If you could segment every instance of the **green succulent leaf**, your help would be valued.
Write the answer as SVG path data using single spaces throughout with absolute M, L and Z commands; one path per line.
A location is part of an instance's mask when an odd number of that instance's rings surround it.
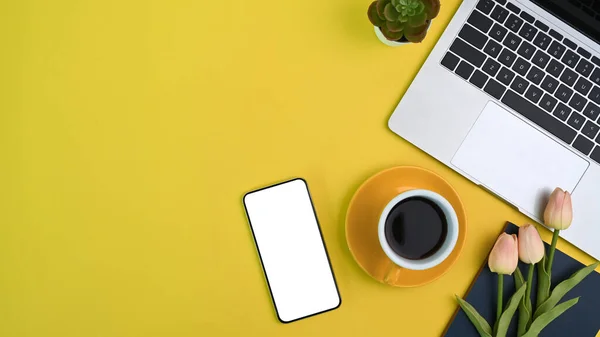
M 531 299 L 524 296 L 520 302 L 518 308 L 518 336 L 521 336 L 526 333 L 528 323 L 531 317 Z M 514 275 L 515 282 L 515 286 L 518 290 L 523 284 L 527 285 L 526 284 L 525 280 L 519 268 L 516 268 Z
M 384 21 L 386 20 L 384 13 L 385 6 L 392 2 L 389 0 L 377 0 L 377 2 L 376 7 L 378 16 Z
M 393 32 L 389 30 L 386 26 L 384 26 L 380 27 L 380 29 L 383 34 L 388 40 L 393 41 L 397 41 L 403 37 L 403 32 Z
M 566 280 L 557 285 L 553 290 L 547 300 L 542 303 L 538 307 L 534 315 L 534 320 L 543 314 L 549 311 L 571 290 L 598 267 L 599 261 L 593 264 L 581 269 L 575 273 Z
M 550 290 L 550 286 L 551 278 L 546 269 L 546 261 L 547 257 L 544 255 L 543 259 L 537 264 L 538 274 L 538 281 L 537 298 L 536 307 L 539 308 L 541 304 L 547 300 L 549 296 Z
M 414 27 L 406 26 L 404 30 L 404 34 L 408 41 L 415 43 L 422 42 L 426 35 L 429 27 L 430 22 L 427 22 L 427 23 L 423 25 L 418 27 Z
M 373 2 L 372 2 L 368 9 L 368 10 L 367 14 L 370 21 L 373 25 L 379 27 L 385 24 L 386 21 L 381 19 L 377 13 L 377 9 L 376 6 L 377 2 L 375 1 Z
M 549 324 L 567 310 L 574 305 L 578 303 L 579 297 L 578 297 L 562 303 L 558 305 L 549 311 L 541 315 L 536 319 L 534 320 L 526 334 L 521 337 L 535 337 L 539 336 L 540 332 Z
M 399 14 L 391 3 L 389 3 L 385 6 L 384 11 L 384 15 L 387 21 L 397 21 L 398 19 Z
M 507 331 L 513 316 L 526 291 L 526 284 L 522 284 L 520 288 L 512 295 L 507 304 L 506 308 L 500 317 L 500 318 L 496 324 L 496 333 L 495 337 L 506 337 Z
M 404 24 L 398 21 L 386 21 L 386 25 L 388 30 L 391 32 L 393 32 L 398 33 L 403 31 L 404 29 Z
M 440 0 L 423 0 L 425 5 L 425 10 L 427 13 L 427 19 L 430 20 L 434 18 L 439 14 L 440 8 L 441 7 Z
M 412 26 L 413 27 L 418 27 L 423 25 L 426 23 L 427 15 L 425 12 L 421 12 L 423 13 L 413 16 L 411 16 L 408 21 L 408 25 Z
M 460 306 L 476 329 L 481 337 L 492 337 L 492 330 L 488 322 L 478 313 L 474 307 L 473 307 L 467 302 L 460 298 L 461 297 L 455 296 Z

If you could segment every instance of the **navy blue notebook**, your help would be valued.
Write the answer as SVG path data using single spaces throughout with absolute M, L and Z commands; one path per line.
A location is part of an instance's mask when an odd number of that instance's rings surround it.
M 580 296 L 579 302 L 564 313 L 543 330 L 539 337 L 563 337 L 567 336 L 584 337 L 595 337 L 600 330 L 600 274 L 592 272 L 589 276 L 568 293 L 561 302 Z M 491 272 L 487 266 L 487 261 L 465 298 L 492 326 L 494 325 L 497 281 L 497 275 Z M 556 249 L 552 273 L 552 287 L 566 279 L 584 265 Z M 443 337 L 479 337 L 479 335 L 463 311 L 456 304 L 458 309 Z M 504 304 L 507 300 L 515 291 L 514 280 L 513 276 L 504 276 Z M 516 336 L 518 311 L 513 318 L 507 336 L 509 337 Z M 534 275 L 532 294 L 532 303 L 535 308 L 536 299 L 537 269 Z M 508 222 L 505 232 L 512 234 L 518 234 L 518 226 Z M 528 266 L 520 262 L 519 267 L 525 278 L 527 278 Z

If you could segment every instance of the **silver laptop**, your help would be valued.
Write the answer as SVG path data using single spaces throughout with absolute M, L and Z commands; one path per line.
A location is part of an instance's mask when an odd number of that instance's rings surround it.
M 389 120 L 391 130 L 467 178 L 518 208 L 523 213 L 540 222 L 548 196 L 556 186 L 572 192 L 574 205 L 574 221 L 571 228 L 561 233 L 562 237 L 596 258 L 600 256 L 600 0 L 465 0 L 460 7 Z

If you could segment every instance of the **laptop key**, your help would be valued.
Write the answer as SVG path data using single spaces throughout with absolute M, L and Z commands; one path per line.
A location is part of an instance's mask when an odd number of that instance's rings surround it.
M 577 45 L 572 41 L 567 38 L 564 38 L 563 43 L 568 47 L 574 50 L 577 49 Z
M 562 101 L 562 102 L 567 103 L 571 97 L 574 91 L 563 84 L 560 84 L 560 85 L 555 94 L 555 97 Z
M 501 42 L 507 33 L 508 31 L 507 29 L 495 23 L 488 34 L 493 38 L 499 42 Z
M 597 121 L 598 117 L 599 115 L 600 117 L 600 107 L 591 102 L 589 102 L 583 112 L 584 115 L 589 118 L 593 121 Z
M 575 93 L 569 103 L 569 106 L 578 111 L 581 112 L 585 106 L 587 102 L 587 100 L 582 96 L 577 93 Z
M 566 49 L 566 47 L 556 41 L 553 41 L 550 46 L 548 50 L 548 53 L 558 59 L 560 59 L 564 53 Z
M 516 14 L 510 14 L 510 15 L 504 25 L 510 30 L 516 33 L 518 33 L 519 29 L 521 28 L 523 24 L 523 20 L 515 15 Z
M 458 38 L 454 42 L 450 48 L 450 50 L 456 54 L 460 57 L 468 61 L 472 64 L 480 68 L 486 58 L 485 54 Z
M 534 66 L 533 66 L 527 75 L 527 79 L 532 82 L 538 85 L 540 84 L 545 74 L 542 70 Z
M 533 23 L 535 20 L 535 18 L 529 14 L 525 12 L 522 11 L 520 14 L 520 17 L 524 19 L 526 21 L 530 23 Z
M 519 32 L 519 36 L 520 36 L 529 41 L 532 41 L 535 35 L 538 31 L 536 28 L 531 25 L 527 23 L 525 23 Z
M 541 68 L 545 68 L 549 61 L 551 57 L 547 54 L 539 50 L 535 53 L 535 54 L 532 60 L 532 62 L 536 65 Z
M 482 70 L 492 77 L 496 75 L 501 66 L 499 63 L 494 60 L 490 58 L 488 58 L 482 68 Z
M 592 87 L 592 83 L 582 77 L 580 77 L 576 84 L 575 83 L 574 89 L 583 95 L 587 95 L 589 91 L 590 91 Z
M 515 13 L 518 14 L 521 12 L 521 9 L 517 6 L 510 2 L 509 1 L 506 5 L 506 8 Z
M 593 142 L 580 135 L 579 135 L 573 144 L 573 147 L 578 150 L 582 153 L 586 155 L 588 155 L 594 146 Z
M 496 6 L 492 11 L 490 15 L 493 19 L 501 23 L 503 23 L 506 19 L 509 13 L 507 10 L 500 6 Z
M 595 84 L 600 85 L 600 68 L 595 68 L 590 78 Z
M 562 60 L 563 63 L 572 68 L 574 68 L 580 58 L 581 57 L 573 52 L 574 51 L 568 50 L 563 57 Z
M 461 61 L 461 62 L 458 66 L 455 71 L 458 75 L 465 79 L 468 79 L 474 70 L 474 67 L 464 61 Z
M 563 103 L 559 103 L 556 109 L 553 114 L 555 116 L 558 118 L 563 121 L 567 121 L 568 118 L 572 111 L 571 109 L 564 104 Z
M 548 65 L 546 69 L 546 71 L 555 77 L 557 77 L 558 78 L 561 73 L 565 67 L 565 66 L 556 60 L 554 59 L 552 59 Z
M 562 41 L 563 37 L 563 35 L 552 29 L 550 29 L 549 34 L 551 36 L 557 40 L 560 41 Z
M 513 33 L 509 33 L 507 37 L 504 41 L 503 44 L 508 48 L 514 51 L 516 51 L 518 47 L 522 40 L 522 39 Z
M 595 56 L 592 57 L 592 62 L 598 66 L 600 66 L 600 58 L 599 58 Z
M 488 39 L 485 35 L 471 26 L 467 24 L 465 24 L 458 35 L 464 40 L 470 43 L 479 49 L 483 48 Z
M 548 112 L 552 112 L 557 103 L 558 103 L 556 99 L 551 96 L 547 94 L 545 94 L 542 98 L 539 104 L 540 104 L 541 107 Z
M 588 96 L 591 100 L 597 104 L 600 104 L 600 87 L 596 86 L 593 87 L 595 88 L 593 88 Z
M 540 108 L 514 92 L 512 90 L 508 90 L 501 101 L 515 111 L 566 143 L 569 144 L 575 139 L 577 132 L 569 127 L 558 119 L 545 112 Z
M 543 23 L 538 20 L 539 21 L 536 21 L 534 25 L 539 29 L 545 32 L 548 32 L 549 28 L 546 24 Z
M 499 100 L 502 96 L 506 90 L 505 86 L 501 84 L 492 78 L 487 83 L 484 89 L 484 91 L 491 95 L 493 97 Z
M 551 94 L 557 89 L 559 82 L 555 79 L 550 76 L 547 75 L 544 79 L 541 85 L 541 88 Z
M 511 83 L 512 79 L 515 77 L 515 73 L 504 67 L 500 70 L 500 71 L 496 77 L 496 79 L 500 81 L 502 83 L 507 86 Z
M 591 139 L 594 139 L 598 133 L 600 126 L 599 126 L 593 122 L 589 121 L 587 121 L 584 126 L 581 132 L 585 135 Z
M 530 60 L 533 55 L 535 51 L 535 47 L 529 43 L 525 41 L 520 45 L 520 46 L 517 53 L 524 58 L 528 60 Z
M 528 81 L 524 79 L 524 78 L 520 76 L 516 76 L 514 80 L 511 85 L 511 89 L 515 91 L 520 94 L 523 94 L 529 85 Z
M 450 70 L 453 71 L 460 61 L 460 59 L 455 55 L 450 52 L 447 52 L 441 62 L 442 65 Z
M 534 38 L 533 44 L 539 47 L 540 49 L 545 50 L 547 49 L 550 44 L 550 43 L 552 40 L 549 36 L 541 32 Z
M 577 50 L 577 53 L 585 58 L 589 59 L 592 56 L 591 53 L 581 47 L 580 46 Z
M 526 76 L 527 73 L 531 66 L 532 65 L 523 59 L 524 58 L 519 57 L 515 62 L 512 68 L 515 71 L 522 76 Z
M 476 10 L 474 10 L 467 21 L 470 25 L 471 24 L 485 33 L 487 33 L 493 24 L 493 22 L 491 19 L 484 15 L 480 12 Z
M 534 103 L 538 103 L 543 94 L 543 91 L 535 86 L 534 85 L 530 85 L 525 94 L 525 97 L 534 102 Z
M 588 61 L 584 59 L 582 59 L 578 64 L 576 68 L 576 71 L 582 75 L 586 77 L 588 77 L 592 72 L 594 68 L 594 66 Z
M 496 58 L 502 49 L 502 46 L 498 43 L 492 39 L 489 39 L 484 49 L 484 52 L 489 55 L 493 57 Z
M 503 64 L 508 67 L 511 67 L 514 62 L 516 58 L 516 54 L 513 53 L 507 49 L 503 49 L 498 58 L 499 62 Z
M 494 1 L 490 0 L 480 0 L 477 5 L 476 8 L 483 12 L 483 13 L 488 14 L 491 12 L 494 6 Z
M 597 145 L 590 155 L 590 158 L 597 162 L 598 163 L 600 163 L 600 147 L 598 146 Z
M 479 70 L 475 70 L 473 74 L 470 79 L 470 82 L 479 88 L 483 88 L 484 84 L 485 84 L 489 77 L 485 74 Z
M 494 0 L 497 2 L 503 5 L 505 5 L 507 2 L 507 0 Z
M 584 117 L 576 112 L 572 113 L 567 123 L 572 127 L 577 130 L 579 130 L 582 128 L 583 124 L 585 121 L 585 117 Z
M 566 69 L 565 69 L 561 77 L 560 76 L 561 81 L 565 83 L 570 86 L 573 86 L 579 76 L 574 72 L 568 68 Z

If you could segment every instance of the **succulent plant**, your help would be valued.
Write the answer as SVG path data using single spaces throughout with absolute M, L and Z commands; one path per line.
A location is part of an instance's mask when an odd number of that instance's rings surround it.
M 380 29 L 382 33 L 388 40 L 395 41 L 401 41 L 406 40 L 412 42 L 420 42 L 424 39 L 432 19 L 438 15 L 440 8 L 440 0 L 376 0 L 368 7 L 368 17 L 372 24 Z

